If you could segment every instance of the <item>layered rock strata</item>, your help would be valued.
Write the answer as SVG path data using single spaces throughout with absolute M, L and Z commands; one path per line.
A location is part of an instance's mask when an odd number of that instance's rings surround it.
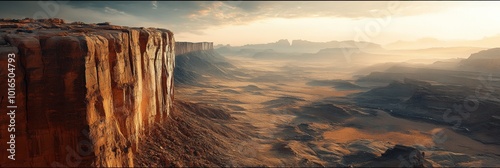
M 213 43 L 211 42 L 200 42 L 196 43 L 190 42 L 176 42 L 175 45 L 176 50 L 175 51 L 175 55 L 180 55 L 195 51 L 212 50 L 213 50 Z
M 12 20 L 2 19 L 0 23 L 0 80 L 7 80 L 9 74 L 8 65 L 8 54 L 15 54 L 15 85 L 16 93 L 14 101 L 17 107 L 15 115 L 15 161 L 1 155 L 0 166 L 106 166 L 113 167 L 134 165 L 133 158 L 142 137 L 148 134 L 148 128 L 158 122 L 163 122 L 171 110 L 174 96 L 173 73 L 175 62 L 174 57 L 175 41 L 172 32 L 164 29 L 144 28 L 132 28 L 112 25 L 108 23 L 94 24 L 86 24 L 79 22 L 67 23 L 59 19 L 32 20 L 34 19 Z M 5 113 L 9 105 L 7 92 L 9 85 L 5 82 L 0 82 L 1 101 L 0 106 L 1 117 L 0 150 L 4 151 L 10 147 L 6 143 L 11 133 L 6 130 L 11 119 Z

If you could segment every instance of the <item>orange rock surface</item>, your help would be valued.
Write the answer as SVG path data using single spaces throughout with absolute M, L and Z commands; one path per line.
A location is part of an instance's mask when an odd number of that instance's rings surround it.
M 196 43 L 190 42 L 176 42 L 175 45 L 175 53 L 176 55 L 180 55 L 188 53 L 193 51 L 212 50 L 213 50 L 213 43 L 211 42 L 200 42 Z
M 173 78 L 175 41 L 172 32 L 164 29 L 142 28 L 133 28 L 104 24 L 67 23 L 59 19 L 35 20 L 31 19 L 15 20 L 2 19 L 0 23 L 0 80 L 8 80 L 7 62 L 7 54 L 15 53 L 16 115 L 15 121 L 16 161 L 11 160 L 2 154 L 0 161 L 0 167 L 9 166 L 133 166 L 134 154 L 142 137 L 147 137 L 149 127 L 165 120 L 171 110 L 174 96 Z M 9 148 L 7 142 L 11 133 L 6 130 L 10 119 L 6 107 L 11 104 L 7 102 L 7 82 L 1 81 L 0 86 L 1 99 L 0 106 L 0 149 L 4 151 Z

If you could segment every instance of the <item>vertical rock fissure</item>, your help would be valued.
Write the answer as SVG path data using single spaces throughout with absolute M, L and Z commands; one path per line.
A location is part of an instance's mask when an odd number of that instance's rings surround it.
M 160 53 L 161 45 L 162 45 L 161 41 L 161 37 L 159 40 L 153 39 L 156 47 L 154 59 L 154 65 L 153 63 L 154 69 L 154 85 L 156 90 L 155 93 L 156 105 L 157 103 L 156 110 L 156 121 L 159 121 L 161 117 L 162 113 L 161 109 L 162 103 L 161 103 L 158 91 L 158 89 L 160 89 L 162 88 L 159 88 L 158 83 L 159 81 L 161 84 L 161 76 L 158 76 L 158 69 L 157 65 L 159 60 L 158 61 L 158 56 Z
M 129 45 L 128 46 L 128 57 L 130 65 L 130 67 L 132 74 L 135 74 L 135 69 L 133 60 L 132 56 L 133 58 L 132 47 L 132 35 L 131 31 L 128 31 L 127 34 L 129 38 L 128 41 Z
M 167 57 L 167 46 L 169 42 L 167 41 L 168 37 L 167 36 L 167 32 L 163 32 L 162 34 L 161 32 L 162 42 L 162 51 L 161 55 L 163 60 L 161 66 L 161 78 L 162 82 L 161 85 L 162 91 L 161 93 L 163 98 L 166 98 L 167 88 L 168 88 L 167 84 L 168 80 L 168 75 L 169 75 L 166 68 L 167 65 L 169 60 Z M 162 111 L 163 111 L 168 114 L 167 108 L 167 103 L 162 103 L 162 107 L 163 105 Z M 168 98 L 167 100 L 163 100 L 164 102 L 168 102 Z
M 97 86 L 100 86 L 99 81 L 99 60 L 94 56 L 90 56 L 93 57 L 95 65 L 96 74 L 95 76 L 97 84 Z M 93 51 L 96 52 L 98 51 Z
M 18 57 L 19 64 L 23 75 L 23 79 L 24 89 L 26 89 L 22 92 L 27 93 L 29 93 L 29 88 L 28 90 L 29 84 L 28 73 L 25 64 L 26 64 L 26 60 L 22 58 L 24 58 L 26 57 L 22 55 L 26 55 L 27 52 L 18 52 L 21 54 Z M 24 107 L 26 112 L 28 111 L 28 107 L 29 97 L 30 96 L 26 95 L 24 100 L 25 102 L 25 106 Z
M 15 162 L 20 164 L 12 165 L 13 162 L 0 161 L 0 165 L 9 167 L 41 166 L 70 166 L 87 167 L 91 166 L 124 167 L 134 166 L 134 154 L 137 150 L 142 138 L 156 121 L 163 120 L 170 110 L 173 97 L 173 85 L 171 78 L 173 74 L 174 58 L 173 34 L 169 30 L 148 28 L 132 28 L 110 25 L 64 24 L 64 22 L 54 22 L 41 19 L 25 22 L 11 21 L 23 27 L 34 27 L 33 32 L 29 33 L 14 31 L 18 28 L 0 28 L 0 36 L 6 36 L 12 46 L 1 45 L 0 48 L 9 47 L 20 50 L 18 60 L 19 68 L 16 83 L 20 88 L 18 101 L 22 107 L 20 114 L 26 114 L 18 116 L 19 129 L 24 131 L 15 137 L 19 145 L 19 159 Z M 79 148 L 83 140 L 88 141 L 87 146 L 91 151 L 85 156 L 72 156 L 80 154 Z M 0 96 L 0 104 L 7 105 L 5 93 Z M 0 90 L 7 90 L 5 83 L 0 83 Z M 7 127 L 4 120 L 1 120 L 0 127 Z M 7 149 L 6 143 L 1 143 L 0 148 Z M 5 73 L 0 73 L 0 78 L 7 78 Z M 0 25 L 10 21 L 0 20 Z M 43 26 L 49 24 L 54 27 Z M 81 133 L 88 130 L 87 134 Z

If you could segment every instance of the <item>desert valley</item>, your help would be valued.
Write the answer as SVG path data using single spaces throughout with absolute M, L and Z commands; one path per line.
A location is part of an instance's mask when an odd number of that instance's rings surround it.
M 251 133 L 249 138 L 230 147 L 240 153 L 235 155 L 239 166 L 407 166 L 417 164 L 415 157 L 425 153 L 423 166 L 498 166 L 499 149 L 498 138 L 498 112 L 500 105 L 497 98 L 499 83 L 497 73 L 499 50 L 469 48 L 470 56 L 455 60 L 439 59 L 427 64 L 410 62 L 413 58 L 402 54 L 411 52 L 417 59 L 430 54 L 444 56 L 458 49 L 452 48 L 424 49 L 435 52 L 424 52 L 421 57 L 414 51 L 399 50 L 395 51 L 379 48 L 375 50 L 354 52 L 350 61 L 346 60 L 344 48 L 327 48 L 314 53 L 272 53 L 272 44 L 268 44 L 269 48 L 260 49 L 252 46 L 246 46 L 240 48 L 223 46 L 213 50 L 206 50 L 176 56 L 176 98 L 212 106 L 228 113 L 235 118 L 232 128 L 239 131 Z M 381 62 L 363 62 L 364 57 L 377 57 Z M 474 65 L 487 63 L 495 64 L 490 67 Z M 353 42 L 342 41 L 337 44 L 353 45 Z M 394 62 L 385 62 L 381 60 L 394 60 Z M 391 152 L 394 147 L 399 150 Z M 325 44 L 315 43 L 319 46 Z
M 26 9 L 18 10 L 0 6 L 0 37 L 0 80 L 6 80 L 0 84 L 0 146 L 1 152 L 0 167 L 499 167 L 500 161 L 500 37 L 494 13 L 500 3 L 432 2 L 363 2 L 367 5 L 356 2 L 166 2 L 160 1 L 123 3 L 119 2 L 18 2 Z M 47 15 L 41 18 L 24 17 L 24 11 L 34 16 Z

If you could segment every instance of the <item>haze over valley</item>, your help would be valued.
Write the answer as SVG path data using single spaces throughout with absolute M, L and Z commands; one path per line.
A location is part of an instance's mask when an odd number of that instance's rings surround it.
M 179 80 L 177 92 L 189 93 L 178 97 L 200 103 L 207 103 L 223 109 L 236 118 L 241 127 L 253 133 L 250 138 L 242 143 L 253 145 L 248 149 L 242 150 L 241 165 L 296 166 L 405 166 L 399 156 L 407 156 L 408 164 L 422 164 L 426 166 L 494 166 L 499 164 L 498 110 L 500 110 L 498 73 L 499 49 L 485 49 L 473 47 L 459 47 L 388 50 L 377 44 L 351 41 L 334 41 L 327 43 L 317 43 L 305 41 L 295 41 L 291 44 L 286 40 L 280 40 L 274 43 L 248 45 L 237 47 L 221 45 L 213 51 L 202 51 L 178 56 L 176 61 L 178 70 L 176 76 Z M 417 163 L 414 158 L 416 150 L 425 153 L 425 160 Z M 397 151 L 393 155 L 389 149 Z M 368 46 L 361 49 L 355 46 Z
M 1 94 L 0 109 L 16 108 L 16 112 L 0 117 L 0 147 L 10 157 L 1 157 L 0 167 L 50 166 L 97 167 L 500 167 L 500 41 L 499 2 L 450 2 L 376 1 L 372 2 L 240 1 L 208 1 L 90 2 L 76 1 L 62 2 L 0 2 L 0 35 L 0 79 L 10 79 L 0 85 Z M 13 3 L 24 8 L 15 10 Z M 14 126 L 18 132 L 8 131 Z

